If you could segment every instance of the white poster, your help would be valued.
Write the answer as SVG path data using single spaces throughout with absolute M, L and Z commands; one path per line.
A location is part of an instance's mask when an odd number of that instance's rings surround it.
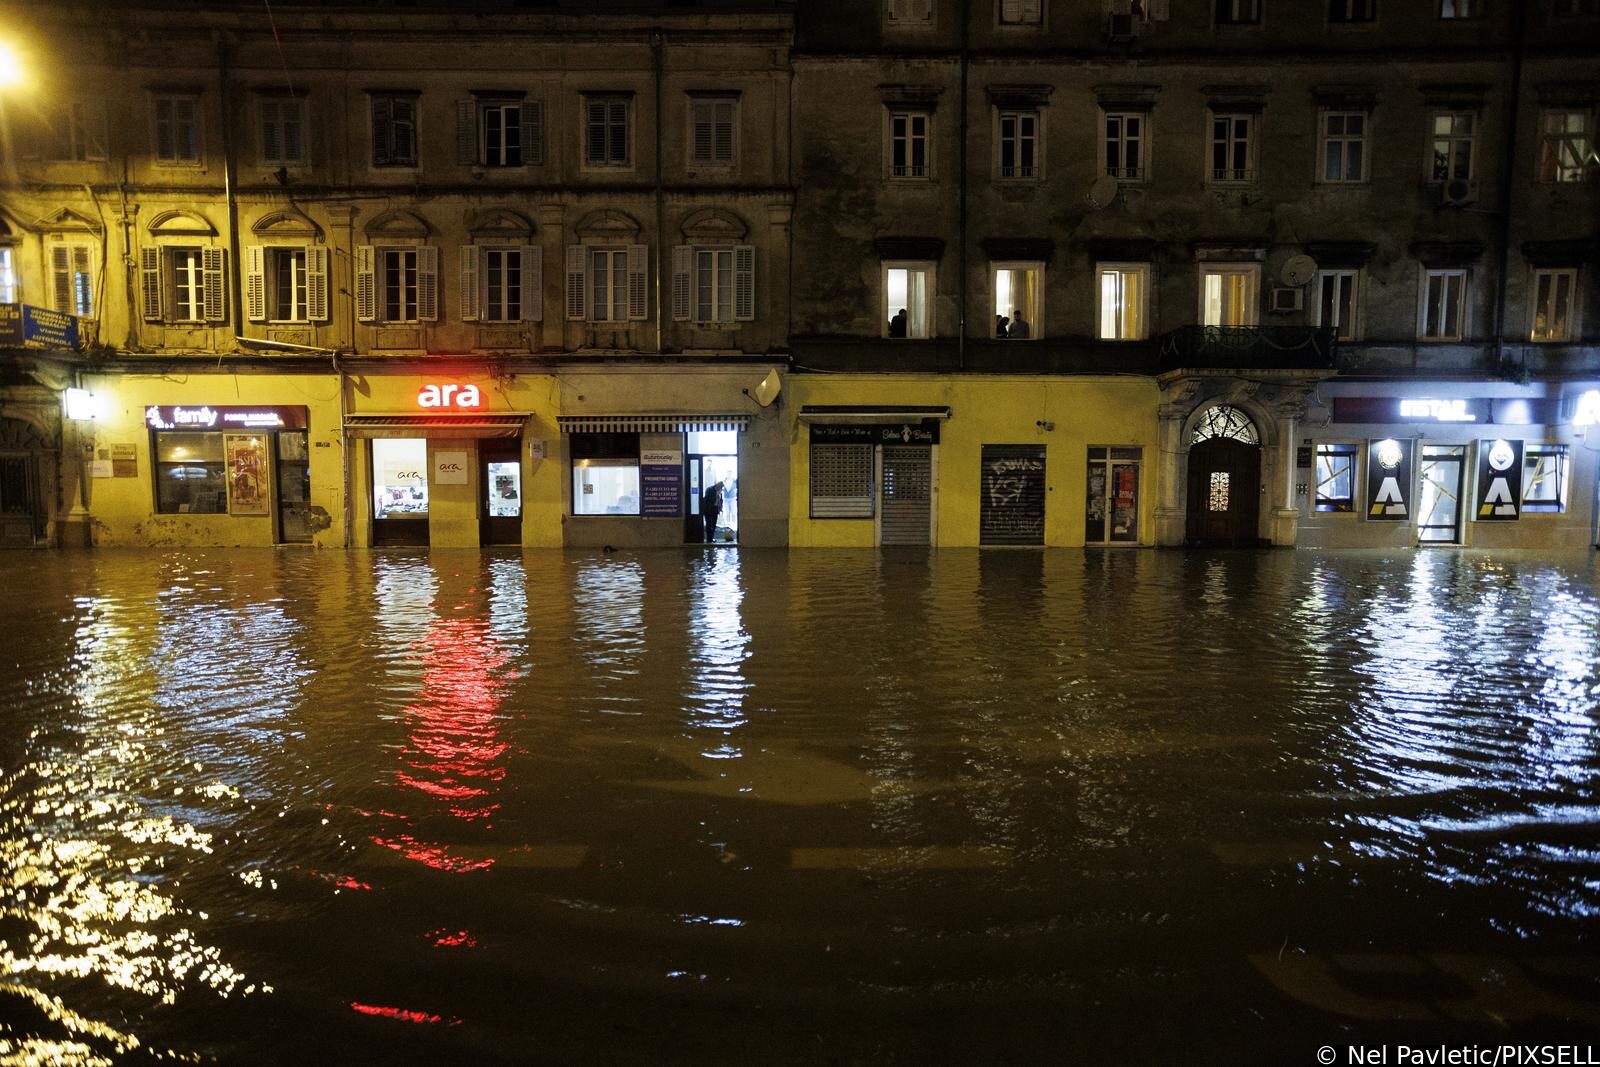
M 468 483 L 468 453 L 464 451 L 439 451 L 434 453 L 434 484 L 454 484 L 463 485 Z

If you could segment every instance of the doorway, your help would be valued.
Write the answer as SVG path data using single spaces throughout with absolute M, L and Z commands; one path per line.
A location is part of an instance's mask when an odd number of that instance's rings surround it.
M 373 546 L 425 546 L 429 544 L 429 509 L 427 440 L 422 438 L 376 438 L 371 441 L 371 464 L 373 488 Z
M 520 545 L 522 541 L 522 501 L 520 441 L 515 439 L 485 439 L 478 442 L 480 473 L 480 543 L 484 545 Z
M 1418 517 L 1418 543 L 1453 545 L 1461 543 L 1462 499 L 1466 446 L 1423 446 L 1420 470 L 1421 493 Z
M 689 543 L 737 543 L 740 524 L 737 437 L 737 431 L 691 431 L 686 434 L 686 502 L 685 540 Z M 721 483 L 721 509 L 713 518 L 704 506 L 706 491 Z
M 1240 409 L 1219 405 L 1208 410 L 1195 428 L 1188 457 L 1186 543 L 1218 547 L 1254 547 L 1260 543 L 1259 522 L 1261 456 L 1260 437 L 1252 420 Z
M 286 544 L 307 544 L 313 540 L 310 518 L 310 482 L 308 432 L 303 430 L 284 430 L 276 433 L 276 473 L 279 526 L 279 542 Z
M 1138 543 L 1139 475 L 1143 449 L 1138 447 L 1091 447 L 1088 452 L 1085 543 L 1090 544 L 1134 544 Z
M 882 464 L 880 544 L 926 546 L 931 545 L 932 449 L 929 445 L 885 445 L 881 449 Z

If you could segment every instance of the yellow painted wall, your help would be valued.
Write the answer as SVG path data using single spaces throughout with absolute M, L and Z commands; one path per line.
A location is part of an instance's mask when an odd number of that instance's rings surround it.
M 1159 390 L 1154 379 L 1131 376 L 1038 377 L 1029 376 L 939 377 L 920 375 L 864 374 L 846 376 L 791 375 L 787 380 L 786 408 L 791 419 L 790 544 L 794 547 L 871 547 L 875 539 L 874 520 L 809 519 L 810 447 L 809 427 L 797 418 L 802 405 L 948 405 L 952 416 L 941 426 L 936 475 L 936 542 L 944 548 L 978 545 L 981 449 L 984 444 L 1046 445 L 1046 542 L 1047 546 L 1083 546 L 1088 446 L 1141 446 L 1144 450 L 1140 487 L 1140 544 L 1154 544 L 1153 520 L 1157 501 Z

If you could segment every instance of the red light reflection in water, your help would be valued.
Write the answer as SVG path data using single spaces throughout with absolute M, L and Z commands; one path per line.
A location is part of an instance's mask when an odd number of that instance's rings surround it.
M 506 677 L 502 669 L 508 659 L 493 646 L 483 617 L 434 620 L 426 637 L 422 690 L 416 703 L 405 709 L 411 732 L 401 758 L 406 766 L 395 774 L 399 786 L 445 803 L 450 816 L 469 822 L 487 822 L 501 805 L 493 799 L 493 789 L 507 774 L 502 758 L 510 744 L 499 738 L 499 709 Z M 373 837 L 374 843 L 438 870 L 459 873 L 488 869 L 496 862 L 492 858 L 474 859 L 452 854 L 449 846 L 426 842 L 407 832 Z
M 465 930 L 451 931 L 445 928 L 441 928 L 432 931 L 427 935 L 433 939 L 433 946 L 441 948 L 476 948 L 478 944 L 477 940 L 470 932 Z
M 358 1002 L 350 1002 L 350 1007 L 359 1013 L 413 1023 L 445 1023 L 449 1025 L 460 1025 L 462 1020 L 455 1018 L 446 1018 L 436 1014 L 387 1006 L 371 1005 Z

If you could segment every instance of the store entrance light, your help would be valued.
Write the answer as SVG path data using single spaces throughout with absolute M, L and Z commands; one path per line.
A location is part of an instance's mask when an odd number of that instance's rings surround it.
M 1600 391 L 1591 390 L 1582 394 L 1579 399 L 1574 418 L 1574 425 L 1582 427 L 1595 425 L 1600 422 Z
M 4 42 L 0 42 L 0 88 L 14 86 L 21 83 L 23 75 L 21 63 L 14 49 Z
M 95 397 L 87 390 L 79 388 L 67 388 L 64 393 L 64 405 L 66 417 L 71 420 L 86 421 L 93 420 L 96 416 Z

